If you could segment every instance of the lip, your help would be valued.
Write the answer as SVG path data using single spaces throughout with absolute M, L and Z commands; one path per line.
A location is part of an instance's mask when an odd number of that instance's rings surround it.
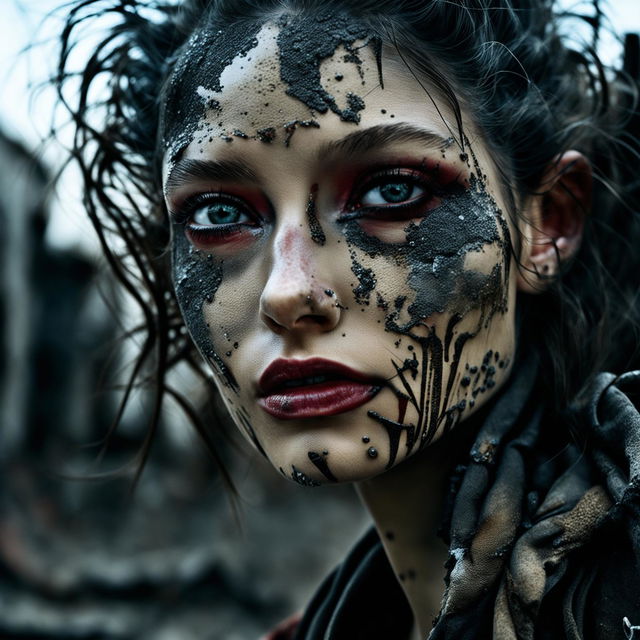
M 311 358 L 306 360 L 288 359 L 277 359 L 266 368 L 258 382 L 258 404 L 269 414 L 280 419 L 297 419 L 337 415 L 354 409 L 370 401 L 381 389 L 382 381 L 359 372 L 337 362 L 320 358 Z

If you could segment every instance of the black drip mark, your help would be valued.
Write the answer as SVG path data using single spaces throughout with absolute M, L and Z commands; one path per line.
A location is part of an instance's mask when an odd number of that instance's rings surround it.
M 316 204 L 318 189 L 318 184 L 313 184 L 308 199 L 306 211 L 308 223 L 309 225 L 311 238 L 313 242 L 323 247 L 326 241 L 326 237 L 317 217 Z
M 307 128 L 320 128 L 320 125 L 317 121 L 309 119 L 311 120 L 296 120 L 289 122 L 284 125 L 285 132 L 285 136 L 284 145 L 289 148 L 291 140 L 295 132 L 298 127 Z
M 380 423 L 385 429 L 388 435 L 390 448 L 389 457 L 386 467 L 388 469 L 394 464 L 398 451 L 401 434 L 406 431 L 407 433 L 407 448 L 410 451 L 415 443 L 415 429 L 414 425 L 406 425 L 389 419 L 372 410 L 368 410 L 368 416 Z M 368 452 L 370 457 L 377 457 L 377 452 L 372 446 Z M 375 456 L 371 456 L 369 453 L 372 449 L 376 452 Z
M 328 481 L 333 482 L 338 482 L 337 478 L 333 474 L 329 468 L 327 461 L 325 456 L 318 454 L 317 452 L 309 451 L 308 454 L 309 459 L 327 479 Z
M 292 464 L 292 471 L 289 477 L 295 482 L 300 485 L 306 487 L 318 487 L 322 485 L 308 476 L 303 472 L 299 470 Z M 286 474 L 282 468 L 279 469 L 287 478 Z

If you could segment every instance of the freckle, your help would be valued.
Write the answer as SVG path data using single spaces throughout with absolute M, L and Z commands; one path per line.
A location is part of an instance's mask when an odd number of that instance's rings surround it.
M 323 456 L 328 456 L 329 454 L 330 453 L 326 450 L 325 450 L 322 452 Z
M 346 333 L 342 333 L 342 337 L 346 337 Z
M 381 109 L 381 113 L 384 114 L 388 113 L 387 112 L 387 110 L 385 109 Z
M 393 541 L 395 538 L 395 536 L 393 532 L 391 531 L 387 531 L 385 534 L 385 536 L 388 540 Z
M 414 349 L 415 348 L 411 345 L 410 345 L 407 347 L 409 351 L 413 351 Z
M 362 437 L 362 442 L 365 443 L 369 443 L 370 441 L 370 440 L 369 436 L 366 436 L 366 435 Z
M 374 459 L 378 457 L 378 452 L 376 448 L 374 447 L 370 447 L 367 451 L 367 453 L 368 457 Z
M 231 351 L 227 351 L 226 354 L 227 357 L 229 357 L 233 354 L 232 353 Z
M 467 387 L 469 386 L 471 381 L 469 377 L 467 376 L 466 376 L 461 379 L 461 384 L 463 387 Z
M 239 343 L 238 342 L 234 342 L 233 347 L 235 348 L 233 349 L 238 349 L 239 345 Z

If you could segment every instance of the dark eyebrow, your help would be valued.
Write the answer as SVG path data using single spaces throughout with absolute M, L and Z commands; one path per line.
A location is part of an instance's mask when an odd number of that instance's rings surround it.
M 246 164 L 235 161 L 223 161 L 184 159 L 177 162 L 168 175 L 165 191 L 170 192 L 192 180 L 244 181 L 253 181 L 257 179 L 256 175 Z
M 328 142 L 320 148 L 319 155 L 323 158 L 328 155 L 357 156 L 367 153 L 373 149 L 394 143 L 419 142 L 429 147 L 439 151 L 446 149 L 456 141 L 452 137 L 447 138 L 426 129 L 407 123 L 398 123 L 387 125 L 378 125 L 362 130 L 354 132 L 337 141 Z

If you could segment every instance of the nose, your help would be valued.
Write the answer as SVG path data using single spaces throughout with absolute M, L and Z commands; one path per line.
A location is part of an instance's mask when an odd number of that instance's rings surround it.
M 269 276 L 261 296 L 260 311 L 262 321 L 274 332 L 280 334 L 288 332 L 297 333 L 324 333 L 332 330 L 338 325 L 340 318 L 340 308 L 335 295 L 328 282 L 324 282 L 315 267 L 313 259 L 314 247 L 310 246 L 310 239 L 304 236 L 303 229 L 291 227 L 282 231 L 274 242 L 273 259 Z

